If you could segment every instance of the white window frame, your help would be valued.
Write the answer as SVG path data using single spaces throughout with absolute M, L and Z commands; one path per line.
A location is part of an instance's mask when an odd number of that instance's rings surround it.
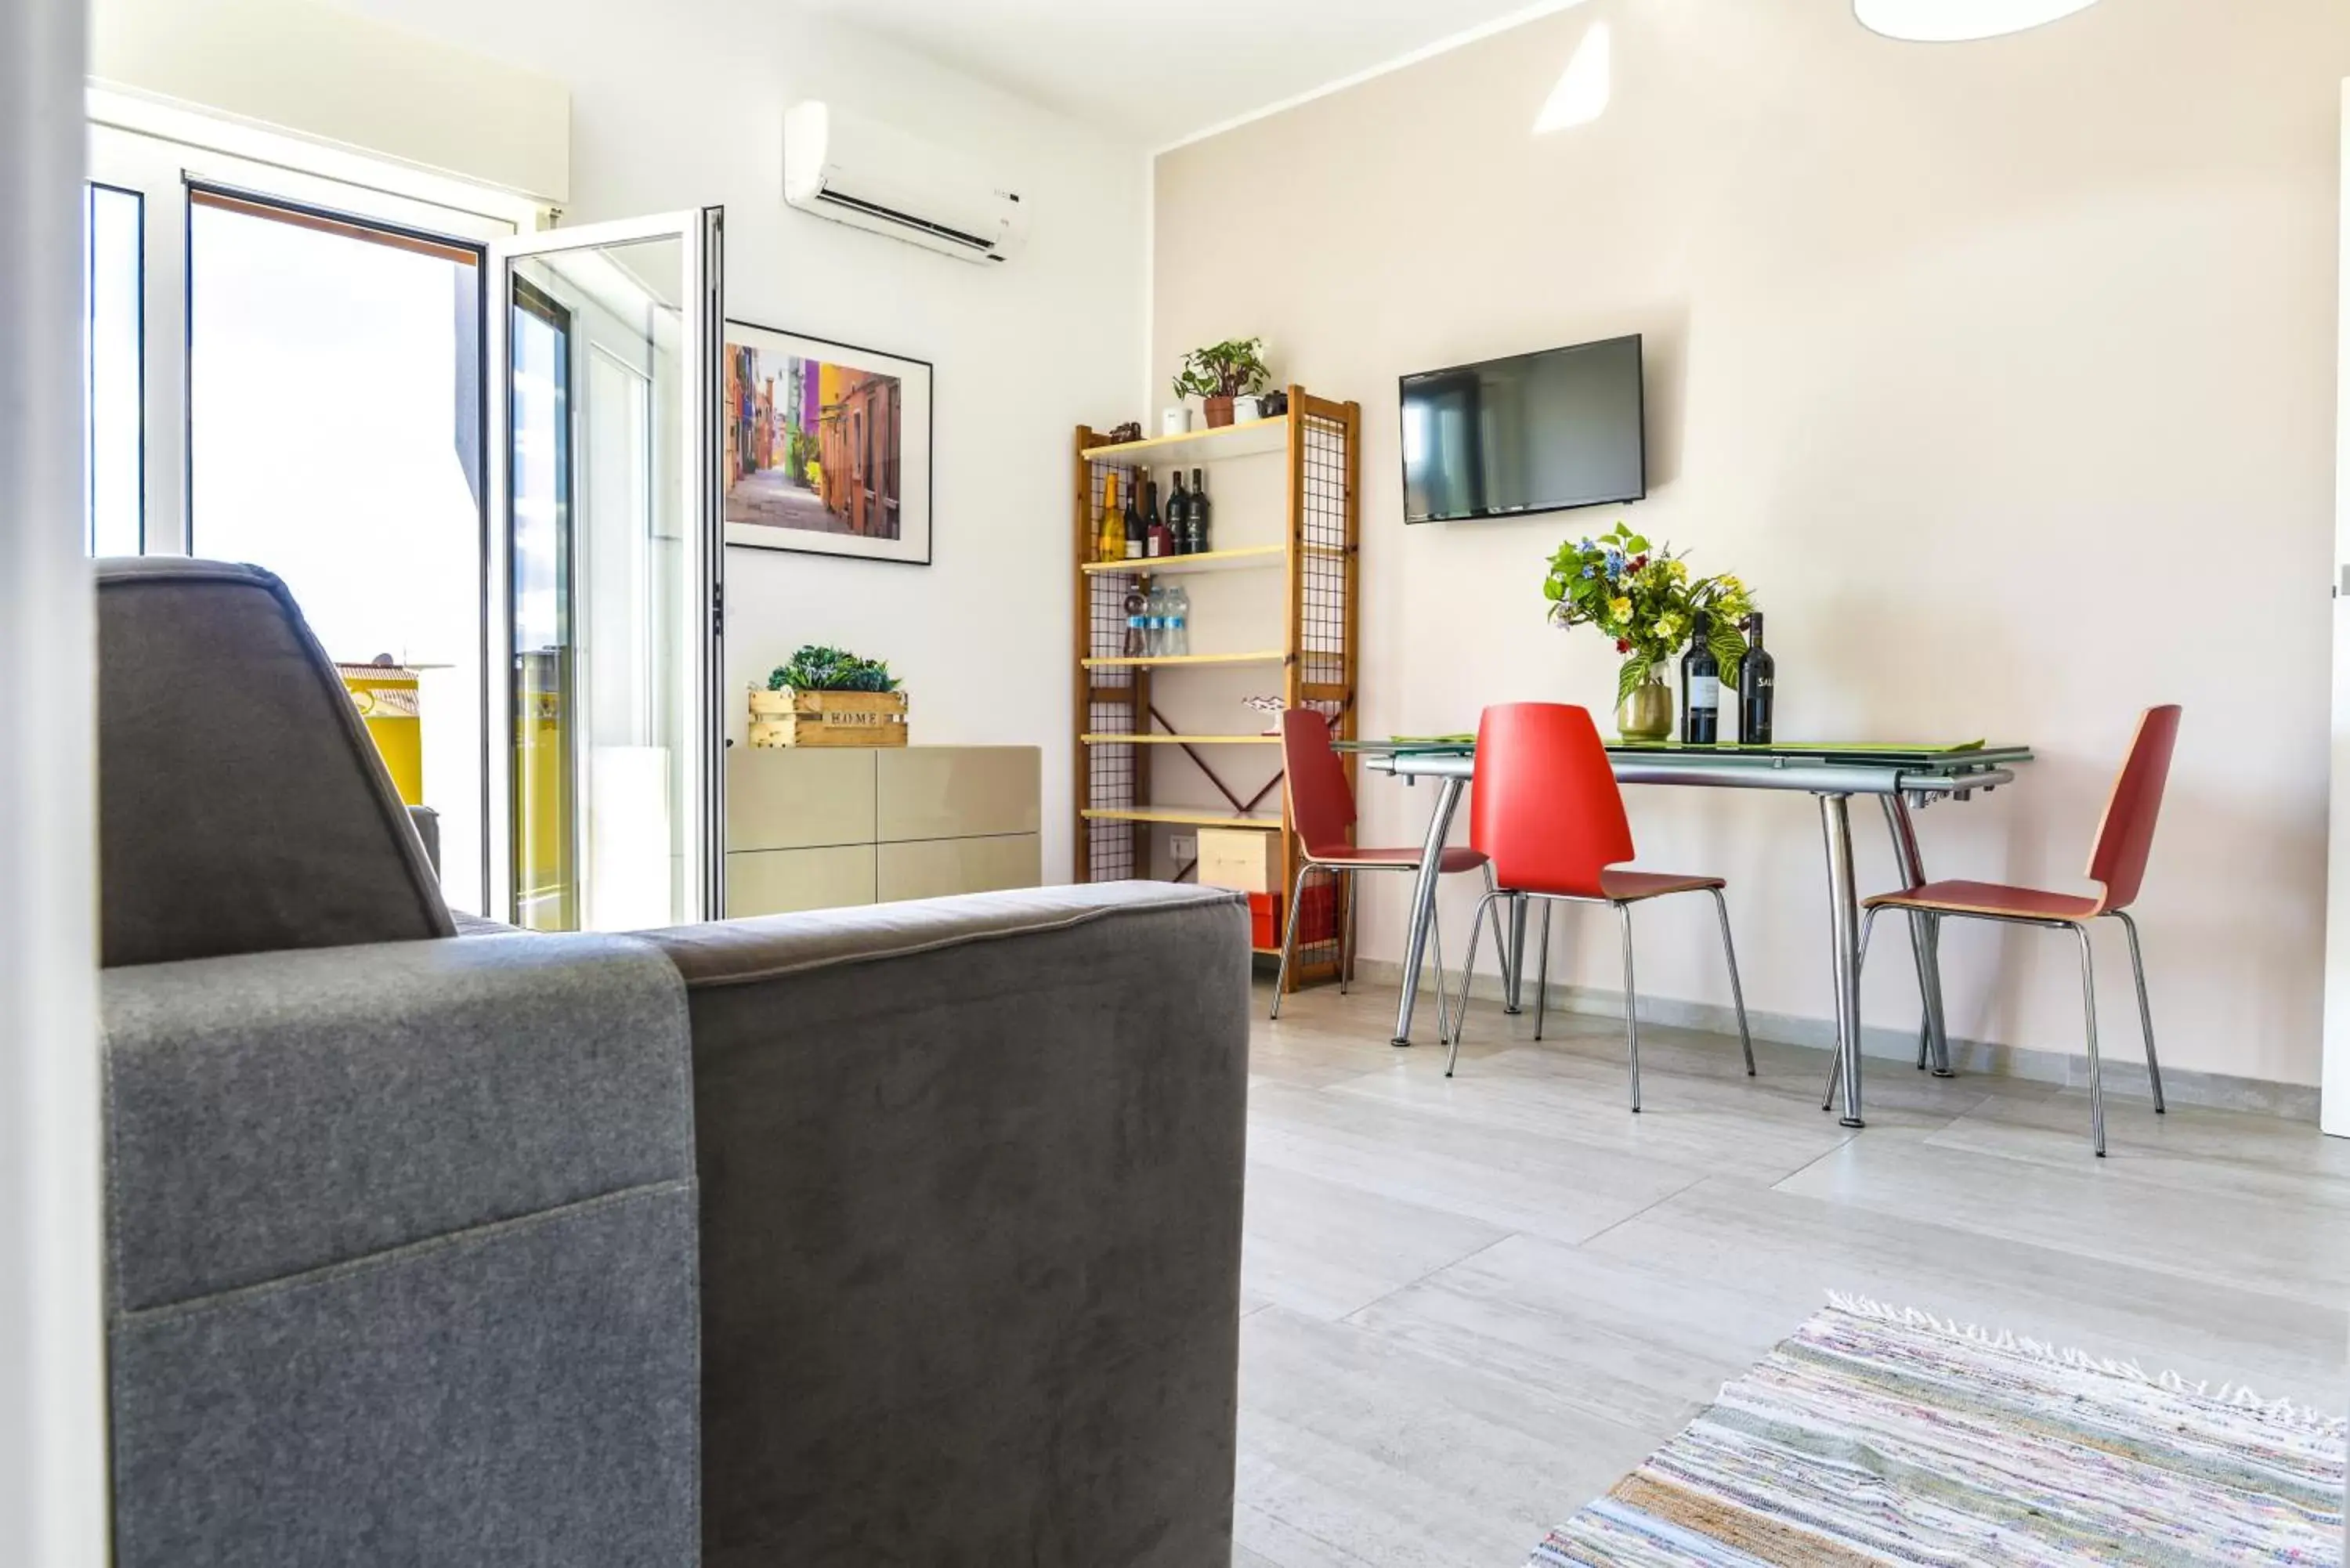
M 548 226 L 555 213 L 523 198 L 274 131 L 93 88 L 90 93 L 88 181 L 135 192 L 144 199 L 144 278 L 142 359 L 145 416 L 141 547 L 146 554 L 191 554 L 187 424 L 189 414 L 189 195 L 199 185 L 483 247 Z

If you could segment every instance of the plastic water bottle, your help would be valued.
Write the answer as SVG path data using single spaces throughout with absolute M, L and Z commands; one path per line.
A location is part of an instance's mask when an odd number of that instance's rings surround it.
M 1188 631 L 1188 618 L 1191 607 L 1187 592 L 1179 586 L 1170 590 L 1170 656 L 1187 656 L 1190 652 Z
M 1149 592 L 1146 607 L 1144 646 L 1146 655 L 1152 658 L 1164 657 L 1168 652 L 1168 631 L 1169 613 L 1167 589 L 1155 586 Z

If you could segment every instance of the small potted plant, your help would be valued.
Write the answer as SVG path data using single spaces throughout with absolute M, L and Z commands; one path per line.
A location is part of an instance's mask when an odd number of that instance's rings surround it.
M 790 661 L 771 672 L 767 690 L 750 692 L 751 738 L 753 747 L 852 746 L 904 746 L 907 742 L 907 698 L 884 662 L 863 659 L 838 649 L 810 645 L 798 649 Z
M 1178 397 L 1200 397 L 1203 401 L 1209 428 L 1221 428 L 1233 424 L 1235 399 L 1257 397 L 1269 388 L 1272 378 L 1263 356 L 1264 348 L 1262 338 L 1231 340 L 1190 351 L 1172 386 Z

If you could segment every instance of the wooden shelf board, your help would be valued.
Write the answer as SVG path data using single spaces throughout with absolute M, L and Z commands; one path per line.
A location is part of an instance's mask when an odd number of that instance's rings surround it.
M 1253 744 L 1280 745 L 1281 738 L 1278 734 L 1207 735 L 1087 733 L 1080 737 L 1082 743 L 1089 745 L 1128 744 Z
M 1149 657 L 1087 659 L 1081 662 L 1087 670 L 1200 667 L 1279 664 L 1285 661 L 1287 655 L 1278 650 L 1265 650 L 1256 652 Z
M 1196 555 L 1082 563 L 1080 570 L 1088 576 L 1116 575 L 1157 576 L 1256 568 L 1278 565 L 1285 559 L 1286 546 L 1278 544 L 1206 552 Z
M 1087 449 L 1085 455 L 1088 462 L 1144 464 L 1160 462 L 1191 463 L 1286 452 L 1290 420 L 1282 416 L 1214 429 L 1199 429 L 1180 435 L 1154 437 L 1139 441 Z
M 1158 807 L 1086 809 L 1082 815 L 1087 819 L 1243 830 L 1279 831 L 1282 826 L 1281 815 L 1258 814 L 1243 815 L 1204 809 L 1194 810 L 1173 806 L 1161 808 Z

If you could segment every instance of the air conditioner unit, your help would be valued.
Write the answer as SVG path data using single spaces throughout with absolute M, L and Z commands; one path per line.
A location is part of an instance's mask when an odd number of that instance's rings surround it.
M 790 205 L 814 214 L 972 262 L 1003 262 L 1017 250 L 1026 226 L 1021 197 L 952 153 L 884 126 L 846 117 L 821 101 L 808 101 L 788 109 L 785 128 L 785 198 Z

